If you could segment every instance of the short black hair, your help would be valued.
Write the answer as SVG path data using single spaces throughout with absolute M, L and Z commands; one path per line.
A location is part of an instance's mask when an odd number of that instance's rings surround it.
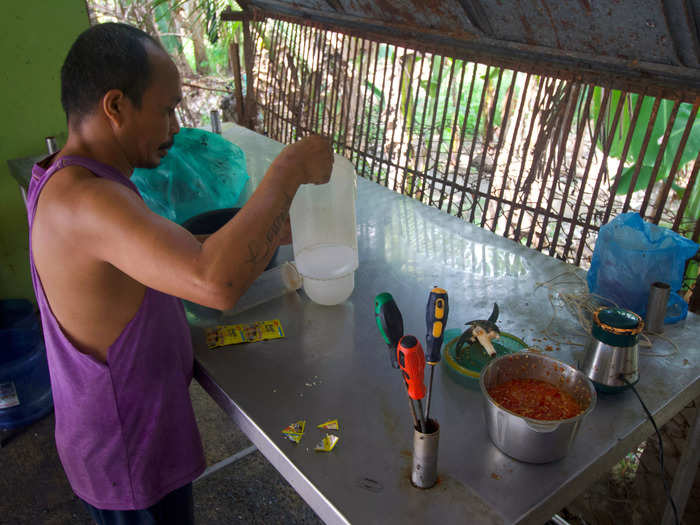
M 93 111 L 106 92 L 112 89 L 119 89 L 139 108 L 143 93 L 150 83 L 151 69 L 145 42 L 151 42 L 162 49 L 160 43 L 150 35 L 130 25 L 119 23 L 104 23 L 93 26 L 80 34 L 70 49 L 61 70 L 61 102 L 69 122 L 76 123 Z

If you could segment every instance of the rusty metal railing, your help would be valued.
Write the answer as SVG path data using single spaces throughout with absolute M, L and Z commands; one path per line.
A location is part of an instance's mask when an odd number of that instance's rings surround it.
M 337 152 L 350 157 L 361 176 L 575 265 L 588 266 L 599 227 L 620 212 L 637 211 L 646 219 L 668 227 L 696 240 L 700 240 L 700 184 L 697 180 L 700 163 L 700 120 L 697 116 L 700 99 L 691 103 L 610 89 L 603 83 L 596 85 L 475 63 L 278 20 L 259 24 L 259 46 L 255 62 L 256 88 L 261 117 L 259 129 L 278 141 L 290 142 L 310 132 L 331 136 Z

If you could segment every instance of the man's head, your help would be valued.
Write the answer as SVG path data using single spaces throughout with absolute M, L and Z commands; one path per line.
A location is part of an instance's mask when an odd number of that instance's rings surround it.
M 82 33 L 71 47 L 61 70 L 61 99 L 71 130 L 77 130 L 86 122 L 104 126 L 132 167 L 156 167 L 166 152 L 179 128 L 174 109 L 181 98 L 180 81 L 176 66 L 157 41 L 139 29 L 123 24 L 107 23 L 94 26 Z

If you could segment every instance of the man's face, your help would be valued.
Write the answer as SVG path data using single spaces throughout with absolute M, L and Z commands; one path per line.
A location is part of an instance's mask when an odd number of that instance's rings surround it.
M 173 143 L 173 137 L 180 129 L 174 109 L 182 98 L 179 74 L 175 65 L 165 52 L 153 45 L 147 45 L 151 67 L 151 81 L 143 94 L 140 108 L 131 104 L 122 134 L 122 144 L 132 166 L 142 168 L 156 168 Z

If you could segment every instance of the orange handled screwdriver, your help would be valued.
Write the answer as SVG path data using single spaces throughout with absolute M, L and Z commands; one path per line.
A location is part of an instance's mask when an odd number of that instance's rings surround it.
M 426 323 L 427 327 L 425 355 L 427 363 L 430 365 L 430 375 L 429 384 L 426 402 L 426 410 L 425 419 L 429 420 L 429 415 L 433 380 L 434 368 L 441 358 L 441 348 L 442 344 L 449 311 L 448 296 L 446 290 L 438 287 L 433 287 L 429 295 L 428 302 L 426 308 Z
M 426 433 L 426 423 L 423 411 L 421 400 L 425 395 L 426 391 L 424 383 L 424 379 L 425 357 L 419 341 L 413 335 L 406 335 L 401 338 L 397 346 L 397 359 L 407 387 L 409 397 L 417 402 L 418 406 L 418 413 L 420 421 L 420 431 Z

